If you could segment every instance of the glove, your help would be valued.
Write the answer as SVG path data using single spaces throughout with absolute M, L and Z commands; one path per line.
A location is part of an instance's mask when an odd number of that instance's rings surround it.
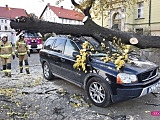
M 12 58 L 15 59 L 15 55 L 12 55 Z
M 30 52 L 27 52 L 27 53 L 30 58 Z
M 18 53 L 16 53 L 16 57 L 18 58 Z

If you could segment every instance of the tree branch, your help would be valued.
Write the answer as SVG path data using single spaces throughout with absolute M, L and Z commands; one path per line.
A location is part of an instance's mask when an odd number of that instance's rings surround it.
M 88 18 L 85 22 L 84 20 L 84 25 L 73 25 L 56 23 L 38 20 L 39 19 L 33 19 L 26 17 L 21 17 L 21 18 L 14 20 L 12 20 L 10 24 L 12 29 L 19 30 L 24 30 L 37 31 L 41 33 L 51 33 L 53 32 L 57 34 L 63 34 L 78 35 L 82 35 L 91 36 L 97 39 L 97 41 L 101 43 L 104 42 L 103 39 L 104 37 L 106 40 L 107 41 L 112 41 L 115 36 L 118 39 L 116 40 L 121 39 L 122 42 L 128 44 L 130 44 L 129 40 L 132 38 L 137 38 L 138 40 L 138 44 L 134 45 L 140 48 L 151 48 L 149 47 L 156 48 L 160 48 L 160 36 L 146 36 L 135 34 L 128 33 L 126 32 L 118 31 L 102 27 L 96 24 L 95 22 Z

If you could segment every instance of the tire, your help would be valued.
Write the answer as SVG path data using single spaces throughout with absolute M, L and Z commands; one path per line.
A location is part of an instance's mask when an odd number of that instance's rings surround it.
M 30 53 L 33 53 L 33 51 L 34 50 L 30 49 Z
M 43 74 L 45 78 L 45 79 L 50 80 L 52 80 L 54 77 L 50 69 L 48 64 L 47 63 L 46 61 L 43 65 Z
M 41 49 L 37 49 L 38 54 L 40 50 Z
M 111 101 L 111 96 L 110 92 L 111 94 L 109 87 L 110 87 L 108 83 L 100 78 L 96 77 L 94 77 L 90 79 L 87 84 L 86 89 L 87 94 L 90 100 L 95 106 L 102 107 L 108 107 L 106 106 L 110 105 Z

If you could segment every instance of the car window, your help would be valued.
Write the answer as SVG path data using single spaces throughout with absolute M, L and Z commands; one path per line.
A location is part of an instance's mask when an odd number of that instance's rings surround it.
M 81 36 L 79 39 L 81 40 L 79 41 L 78 42 L 78 46 L 81 50 L 82 48 L 82 44 L 86 41 L 88 41 L 93 48 L 97 50 L 101 49 L 100 48 L 100 43 L 99 43 L 92 37 L 85 36 Z
M 25 32 L 24 34 L 25 38 L 32 37 L 41 37 L 38 33 L 34 32 Z
M 57 39 L 56 40 L 56 41 L 53 47 L 53 51 L 61 53 L 63 52 L 65 43 L 66 41 L 67 40 L 63 38 L 59 38 Z
M 55 41 L 55 39 L 48 39 L 44 44 L 44 49 L 51 50 L 51 48 Z
M 72 55 L 73 52 L 78 52 L 79 50 L 75 43 L 69 39 L 68 38 L 65 46 L 64 54 L 70 57 L 74 57 Z

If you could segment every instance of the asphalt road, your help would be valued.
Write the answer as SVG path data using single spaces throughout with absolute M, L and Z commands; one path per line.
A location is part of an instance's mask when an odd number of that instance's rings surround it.
M 39 56 L 36 52 L 31 54 L 31 56 L 29 59 L 30 69 L 31 75 L 27 75 L 24 70 L 23 74 L 19 74 L 18 64 L 18 60 L 17 58 L 12 61 L 12 78 L 2 78 L 3 74 L 0 70 L 0 120 L 60 120 L 159 120 L 160 116 L 152 116 L 151 113 L 153 111 L 160 111 L 160 90 L 156 91 L 157 94 L 153 95 L 154 94 L 149 94 L 140 98 L 138 98 L 118 103 L 110 105 L 106 108 L 100 108 L 90 104 L 89 100 L 87 99 L 85 91 L 78 87 L 72 84 L 56 77 L 53 81 L 48 81 L 43 78 L 42 72 L 42 68 L 39 61 Z

